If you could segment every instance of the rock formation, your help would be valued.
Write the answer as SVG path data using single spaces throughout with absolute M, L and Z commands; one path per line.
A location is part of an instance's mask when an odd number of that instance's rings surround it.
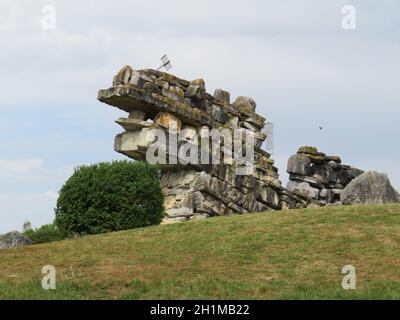
M 166 197 L 165 205 L 168 216 L 167 221 L 181 221 L 211 216 L 281 209 L 281 195 L 284 190 L 279 179 L 278 171 L 268 153 L 260 147 L 267 136 L 262 131 L 266 120 L 255 112 L 256 104 L 252 98 L 239 97 L 231 104 L 229 92 L 217 88 L 212 96 L 206 92 L 205 83 L 202 79 L 187 81 L 166 73 L 149 69 L 137 71 L 126 65 L 114 78 L 113 87 L 100 91 L 97 97 L 100 101 L 128 112 L 129 116 L 115 121 L 126 130 L 115 138 L 115 150 L 133 159 L 145 161 L 147 153 L 156 140 L 150 132 L 154 129 L 160 129 L 166 132 L 167 146 L 161 151 L 169 161 L 162 165 L 162 187 Z M 247 134 L 251 132 L 254 138 L 254 159 L 252 167 L 238 162 L 234 156 L 219 164 L 192 163 L 184 165 L 169 151 L 176 133 L 185 141 L 178 141 L 178 147 L 183 143 L 189 143 L 198 146 L 203 132 L 208 132 L 213 129 L 221 131 L 225 129 L 234 130 Z M 296 197 L 288 192 L 286 196 L 289 200 Z M 236 173 L 242 169 L 248 171 L 245 175 Z M 171 126 L 177 131 L 169 136 Z M 221 151 L 210 150 L 211 155 Z M 298 200 L 291 200 L 296 205 Z
M 246 97 L 239 97 L 231 104 L 230 92 L 220 89 L 215 90 L 213 95 L 207 93 L 204 80 L 200 79 L 188 81 L 163 72 L 150 69 L 134 70 L 129 66 L 125 66 L 114 76 L 112 87 L 99 91 L 98 100 L 127 112 L 129 116 L 115 120 L 125 131 L 115 137 L 114 150 L 138 161 L 149 161 L 149 153 L 155 158 L 166 160 L 159 162 L 162 172 L 161 186 L 165 195 L 166 223 L 170 223 L 229 214 L 300 208 L 333 204 L 341 204 L 340 197 L 343 189 L 363 171 L 341 163 L 341 159 L 336 156 L 327 156 L 312 147 L 301 147 L 296 154 L 289 159 L 287 170 L 290 176 L 287 188 L 282 187 L 278 172 L 269 153 L 262 149 L 262 145 L 267 136 L 263 131 L 266 122 L 265 118 L 256 113 L 256 104 L 253 99 Z M 212 131 L 216 132 L 218 141 L 223 142 L 222 147 L 214 149 L 213 136 L 207 135 Z M 247 158 L 249 145 L 253 146 L 251 160 L 241 161 L 245 150 Z M 216 156 L 221 156 L 220 162 L 209 161 Z M 234 132 L 232 142 L 230 136 L 225 135 L 226 131 Z M 205 141 L 207 154 L 203 155 Z M 162 136 L 153 133 L 162 131 Z M 202 151 L 196 153 L 200 146 Z M 236 136 L 237 131 L 242 135 Z
M 28 238 L 23 235 L 19 232 L 18 231 L 14 231 L 4 235 L 0 235 L 0 249 L 16 248 L 19 247 L 26 246 L 32 244 L 32 241 Z
M 298 151 L 296 155 L 291 156 L 288 162 L 287 171 L 289 174 L 289 181 L 287 185 L 288 190 L 302 195 L 312 199 L 312 202 L 318 205 L 335 204 L 341 204 L 340 197 L 342 191 L 352 180 L 364 172 L 363 171 L 341 163 L 340 157 L 336 156 L 328 156 L 313 147 L 301 147 Z
M 399 195 L 395 189 L 392 186 L 387 175 L 371 171 L 369 171 L 359 176 L 348 184 L 344 189 L 341 195 L 341 202 L 346 205 L 359 204 L 375 204 L 398 203 L 400 202 Z

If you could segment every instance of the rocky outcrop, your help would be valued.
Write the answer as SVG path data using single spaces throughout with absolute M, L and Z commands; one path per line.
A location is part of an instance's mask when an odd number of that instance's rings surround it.
M 328 156 L 313 147 L 302 147 L 289 159 L 287 169 L 290 179 L 285 189 L 280 183 L 278 171 L 269 153 L 261 148 L 267 136 L 263 129 L 267 120 L 256 112 L 256 102 L 248 97 L 241 96 L 231 102 L 230 92 L 218 88 L 212 95 L 207 92 L 204 80 L 200 79 L 188 81 L 163 72 L 150 69 L 134 70 L 129 66 L 124 66 L 114 78 L 112 87 L 99 91 L 98 100 L 127 112 L 127 116 L 115 121 L 125 130 L 116 136 L 114 147 L 116 151 L 136 160 L 150 162 L 149 153 L 158 159 L 162 172 L 161 186 L 165 195 L 166 223 L 171 223 L 229 214 L 300 208 L 333 204 L 341 204 L 341 195 L 344 188 L 364 171 L 343 164 L 339 156 Z M 214 131 L 217 135 L 217 140 L 223 142 L 221 148 L 214 149 L 212 144 L 216 137 L 205 134 Z M 253 157 L 242 162 L 240 156 L 247 153 L 250 144 Z M 209 161 L 215 157 L 221 156 L 221 162 Z M 161 138 L 154 134 L 155 131 L 165 133 Z M 162 142 L 162 147 L 153 148 L 155 143 Z M 207 151 L 204 158 L 204 141 Z
M 0 235 L 0 249 L 16 248 L 19 247 L 26 246 L 32 244 L 32 241 L 28 238 L 23 235 L 19 232 L 15 231 L 2 235 Z
M 341 202 L 346 205 L 359 204 L 376 204 L 399 203 L 400 201 L 398 192 L 392 186 L 387 175 L 372 171 L 364 173 L 352 181 L 346 186 L 341 194 Z
M 313 147 L 300 147 L 296 155 L 291 156 L 288 161 L 287 170 L 289 174 L 289 181 L 287 185 L 287 189 L 295 193 L 311 199 L 313 203 L 318 205 L 335 204 L 340 204 L 340 198 L 342 191 L 349 183 L 364 171 L 347 165 L 343 165 L 339 156 L 328 156 Z
M 115 75 L 112 88 L 99 91 L 98 97 L 100 101 L 128 112 L 129 115 L 116 121 L 125 130 L 115 138 L 115 151 L 137 160 L 148 161 L 148 153 L 156 140 L 151 133 L 154 129 L 163 130 L 166 134 L 166 146 L 157 150 L 157 155 L 167 159 L 167 163 L 161 163 L 162 173 L 161 183 L 165 196 L 165 207 L 168 215 L 167 222 L 182 221 L 220 215 L 282 209 L 281 196 L 284 190 L 279 179 L 278 171 L 269 153 L 260 148 L 267 135 L 262 132 L 266 122 L 265 118 L 256 113 L 256 101 L 247 97 L 239 97 L 231 103 L 230 92 L 220 89 L 215 90 L 213 95 L 207 93 L 204 80 L 200 79 L 191 81 L 184 80 L 167 73 L 149 69 L 136 71 L 127 65 Z M 226 128 L 230 132 L 239 132 L 244 134 L 238 151 L 234 148 L 231 155 L 224 153 L 219 164 L 203 162 L 200 154 L 195 157 L 200 160 L 196 163 L 184 163 L 182 154 L 174 155 L 170 151 L 174 139 L 179 136 L 177 146 L 179 150 L 184 144 L 187 151 L 192 151 L 191 146 L 197 148 L 203 141 L 203 133 L 215 130 L 220 133 L 224 142 L 230 139 L 224 135 Z M 252 137 L 254 156 L 250 163 L 239 162 L 236 157 L 246 149 L 248 144 L 244 137 L 250 133 Z M 211 156 L 222 153 L 222 149 L 212 149 L 211 140 L 207 138 L 210 143 L 209 152 Z M 287 192 L 286 197 L 294 203 L 298 197 Z M 171 127 L 176 131 L 171 134 Z

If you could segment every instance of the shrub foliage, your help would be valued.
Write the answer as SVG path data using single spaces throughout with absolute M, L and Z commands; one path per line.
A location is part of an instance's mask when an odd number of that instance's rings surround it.
M 101 163 L 88 166 L 83 166 L 76 168 L 74 174 L 69 178 L 61 189 L 55 210 L 56 214 L 56 225 L 63 234 L 96 234 L 142 227 L 159 224 L 164 216 L 163 197 L 160 185 L 160 175 L 158 167 L 141 162 L 115 161 L 111 163 Z
M 24 232 L 24 235 L 30 239 L 31 239 L 34 244 L 46 243 L 51 242 L 63 240 L 65 239 L 65 237 L 58 229 L 54 224 L 46 224 L 48 225 L 44 225 L 39 228 L 35 229 L 30 229 Z

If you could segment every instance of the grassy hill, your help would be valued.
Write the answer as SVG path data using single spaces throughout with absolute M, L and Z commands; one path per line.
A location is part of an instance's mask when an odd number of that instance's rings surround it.
M 153 227 L 89 237 L 11 250 L 0 251 L 0 298 L 15 299 L 86 299 L 109 298 L 136 299 L 297 299 L 343 299 L 373 299 L 400 298 L 400 205 L 336 207 L 253 214 L 215 218 L 203 221 Z M 41 270 L 44 265 L 54 265 L 57 270 L 57 290 L 47 292 L 41 288 Z M 357 269 L 357 290 L 343 290 L 341 286 L 343 275 L 341 271 L 342 267 L 351 264 Z

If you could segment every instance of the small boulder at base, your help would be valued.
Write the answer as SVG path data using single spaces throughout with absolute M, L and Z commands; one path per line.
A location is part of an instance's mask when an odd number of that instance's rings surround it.
M 344 205 L 361 204 L 375 204 L 396 203 L 400 202 L 397 191 L 392 186 L 387 175 L 373 171 L 369 171 L 360 175 L 349 183 L 343 190 L 341 194 L 341 201 Z
M 19 232 L 18 231 L 14 231 L 4 235 L 0 235 L 0 249 L 4 249 L 15 248 L 25 246 L 32 244 L 32 241 Z

